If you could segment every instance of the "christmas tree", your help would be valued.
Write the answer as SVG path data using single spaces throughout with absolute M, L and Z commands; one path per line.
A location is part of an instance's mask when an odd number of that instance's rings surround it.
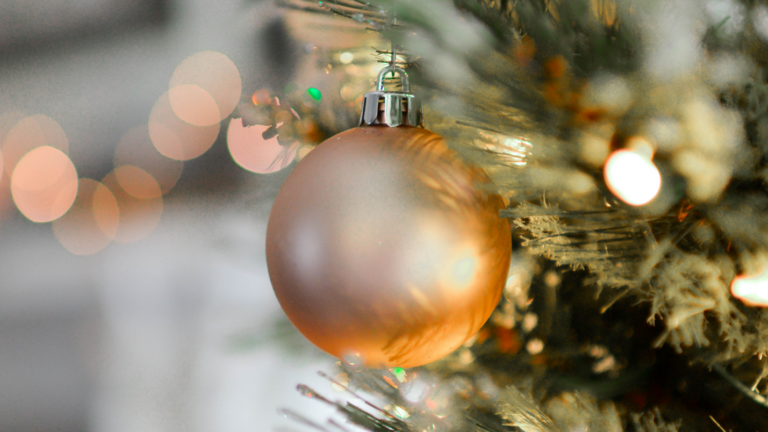
M 324 75 L 325 91 L 292 87 L 260 91 L 238 109 L 244 124 L 269 126 L 263 133 L 303 156 L 326 138 L 355 125 L 364 92 L 372 89 L 376 73 L 387 63 L 407 70 L 413 89 L 424 102 L 424 126 L 444 137 L 449 147 L 490 176 L 492 190 L 505 200 L 499 215 L 512 224 L 512 260 L 501 300 L 481 330 L 449 356 L 414 369 L 371 369 L 346 358 L 331 381 L 361 401 L 342 404 L 305 386 L 298 389 L 313 399 L 336 406 L 353 424 L 370 431 L 591 431 L 762 430 L 766 425 L 768 360 L 768 228 L 767 223 L 768 103 L 768 7 L 753 1 L 653 2 L 610 0 L 437 0 L 319 1 L 285 0 L 295 37 L 306 42 L 315 65 L 311 73 Z M 304 418 L 296 406 L 284 413 L 317 431 L 346 431 L 339 422 L 320 423 Z

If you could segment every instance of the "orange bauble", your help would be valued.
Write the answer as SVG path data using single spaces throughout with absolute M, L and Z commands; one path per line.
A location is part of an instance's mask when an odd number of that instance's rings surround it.
M 462 163 L 441 137 L 425 129 L 409 126 L 363 126 L 340 133 L 321 144 L 301 161 L 286 180 L 276 198 L 269 219 L 266 244 L 269 273 L 276 296 L 290 321 L 314 344 L 333 356 L 357 355 L 370 367 L 414 367 L 446 356 L 474 335 L 489 317 L 500 298 L 510 262 L 511 246 L 509 223 L 497 216 L 503 205 L 500 196 L 484 192 L 483 184 L 489 182 L 485 173 Z

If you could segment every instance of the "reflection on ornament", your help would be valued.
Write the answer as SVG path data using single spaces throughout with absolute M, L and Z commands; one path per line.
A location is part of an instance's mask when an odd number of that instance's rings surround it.
M 731 284 L 731 291 L 733 295 L 749 306 L 758 307 L 768 307 L 768 268 L 765 268 L 762 272 L 756 275 L 741 275 L 735 278 Z
M 650 159 L 630 150 L 617 150 L 609 156 L 604 168 L 604 179 L 611 192 L 627 204 L 634 206 L 640 206 L 648 203 L 659 193 L 661 186 L 661 176 L 657 168 Z

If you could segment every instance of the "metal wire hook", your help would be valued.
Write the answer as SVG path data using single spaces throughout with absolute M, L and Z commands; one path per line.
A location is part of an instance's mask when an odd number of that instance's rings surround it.
M 389 66 L 386 67 L 381 70 L 377 78 L 377 91 L 385 91 L 384 83 L 384 79 L 387 73 L 391 72 L 394 79 L 396 73 L 400 74 L 401 79 L 402 92 L 410 92 L 409 80 L 405 70 L 396 66 L 396 49 L 394 43 L 392 43 L 392 55 Z

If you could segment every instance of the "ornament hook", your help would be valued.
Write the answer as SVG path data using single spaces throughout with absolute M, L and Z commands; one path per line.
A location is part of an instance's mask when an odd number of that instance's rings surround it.
M 410 92 L 410 86 L 408 76 L 405 70 L 396 66 L 396 51 L 393 43 L 392 50 L 392 57 L 389 65 L 382 69 L 377 76 L 376 85 L 376 90 L 366 93 L 363 99 L 363 104 L 359 126 L 368 125 L 384 125 L 395 127 L 403 125 L 422 126 L 421 105 L 414 94 Z M 386 74 L 391 72 L 393 76 L 400 74 L 401 86 L 400 91 L 385 91 L 384 81 Z
M 409 80 L 407 74 L 404 69 L 395 66 L 391 66 L 383 69 L 379 73 L 377 79 L 377 91 L 385 91 L 384 83 L 384 79 L 387 73 L 392 72 L 393 76 L 396 72 L 400 75 L 401 81 L 401 91 L 405 93 L 410 93 L 410 89 Z
M 395 73 L 399 74 L 401 79 L 401 91 L 404 93 L 410 93 L 410 88 L 408 76 L 405 70 L 397 66 L 396 62 L 397 51 L 393 42 L 391 48 L 391 57 L 390 64 L 385 68 L 380 71 L 377 77 L 377 91 L 385 91 L 384 80 L 387 73 L 391 72 L 394 79 Z

